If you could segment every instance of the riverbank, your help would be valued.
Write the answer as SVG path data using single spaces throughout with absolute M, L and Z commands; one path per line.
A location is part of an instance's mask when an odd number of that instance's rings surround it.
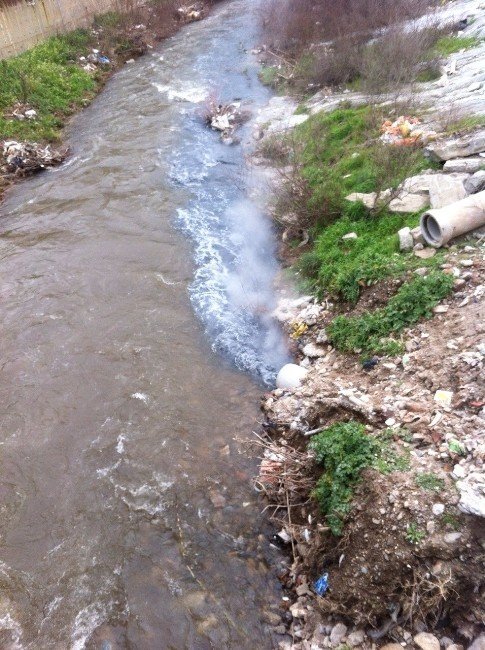
M 46 168 L 59 165 L 67 158 L 68 150 L 62 146 L 63 130 L 72 116 L 87 106 L 97 96 L 111 76 L 118 70 L 154 48 L 158 42 L 174 34 L 186 24 L 203 19 L 214 4 L 213 0 L 188 6 L 176 0 L 168 3 L 152 2 L 124 13 L 113 11 L 96 17 L 90 29 L 81 29 L 51 38 L 24 53 L 3 61 L 0 70 L 0 202 L 7 188 L 16 181 Z
M 479 18 L 465 13 L 472 3 L 453 4 L 474 29 L 474 46 L 442 59 L 443 78 L 412 88 L 413 102 L 327 88 L 302 102 L 287 96 L 275 97 L 260 115 L 253 135 L 258 142 L 254 163 L 267 175 L 275 197 L 270 206 L 280 240 L 280 257 L 303 290 L 299 300 L 283 298 L 274 315 L 286 329 L 298 366 L 280 377 L 279 387 L 263 399 L 265 421 L 259 441 L 263 456 L 257 484 L 265 494 L 279 532 L 275 541 L 289 552 L 288 568 L 281 581 L 288 591 L 286 635 L 280 648 L 362 647 L 411 648 L 481 648 L 483 613 L 480 567 L 483 560 L 484 483 L 483 395 L 479 377 L 484 368 L 484 278 L 483 231 L 472 232 L 437 250 L 426 245 L 419 230 L 420 215 L 429 205 L 440 208 L 483 188 L 483 95 L 473 95 L 484 81 L 476 65 L 484 50 Z M 461 152 L 451 150 L 456 143 L 465 144 Z M 466 28 L 458 39 L 469 37 Z M 465 151 L 471 141 L 476 149 Z

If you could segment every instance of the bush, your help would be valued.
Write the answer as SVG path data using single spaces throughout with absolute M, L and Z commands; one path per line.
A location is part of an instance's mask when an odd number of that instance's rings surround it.
M 318 502 L 320 507 L 333 534 L 337 536 L 341 534 L 345 518 L 350 510 L 354 487 L 359 480 L 362 469 L 372 465 L 376 456 L 379 452 L 379 444 L 365 433 L 365 427 L 361 424 L 352 421 L 347 423 L 336 423 L 315 436 L 310 443 L 309 447 L 315 454 L 317 463 L 323 465 L 325 470 L 314 489 L 313 496 Z
M 352 317 L 339 316 L 334 319 L 327 329 L 330 340 L 336 348 L 344 352 L 352 352 L 356 350 L 361 350 L 366 353 L 373 353 L 394 354 L 400 351 L 400 345 L 395 341 L 386 340 L 390 335 L 399 333 L 406 327 L 416 323 L 421 317 L 431 317 L 433 307 L 451 292 L 453 285 L 453 277 L 436 270 L 425 277 L 418 277 L 402 285 L 396 295 L 392 297 L 384 308 Z

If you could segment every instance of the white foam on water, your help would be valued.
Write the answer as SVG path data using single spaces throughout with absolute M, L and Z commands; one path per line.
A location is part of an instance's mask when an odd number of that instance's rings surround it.
M 0 615 L 0 630 L 4 630 L 10 633 L 11 637 L 10 639 L 10 643 L 8 646 L 9 650 L 22 650 L 24 647 L 21 642 L 22 634 L 22 629 L 20 625 L 16 619 L 8 611 Z
M 131 393 L 131 398 L 144 402 L 146 404 L 148 403 L 149 397 L 144 393 L 140 392 L 136 392 L 132 394 Z
M 125 450 L 125 446 L 124 444 L 126 440 L 126 436 L 124 434 L 120 434 L 117 439 L 117 443 L 116 450 L 119 455 L 123 454 Z
M 206 88 L 195 86 L 177 89 L 170 86 L 154 82 L 152 84 L 160 94 L 166 94 L 169 101 L 181 101 L 191 103 L 200 103 L 206 99 L 208 92 Z

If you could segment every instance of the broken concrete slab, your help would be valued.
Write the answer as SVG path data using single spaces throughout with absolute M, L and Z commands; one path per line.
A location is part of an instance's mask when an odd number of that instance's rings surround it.
M 464 181 L 468 178 L 467 174 L 439 174 L 432 177 L 430 184 L 430 202 L 431 208 L 440 208 L 460 200 L 466 197 L 467 193 L 464 186 Z
M 426 146 L 424 150 L 425 154 L 432 160 L 439 162 L 446 161 L 451 159 L 468 157 L 485 151 L 485 130 L 484 129 L 468 134 L 459 138 L 437 141 Z
M 424 209 L 429 206 L 429 197 L 424 194 L 410 194 L 403 193 L 402 195 L 390 201 L 389 206 L 388 205 L 390 211 L 398 213 L 410 213 L 417 212 Z
M 478 156 L 472 156 L 467 158 L 458 158 L 446 161 L 443 167 L 443 171 L 448 172 L 459 172 L 474 173 L 485 167 L 485 158 Z

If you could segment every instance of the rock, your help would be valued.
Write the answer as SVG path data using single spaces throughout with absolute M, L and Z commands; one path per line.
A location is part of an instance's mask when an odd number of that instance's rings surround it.
M 388 207 L 390 211 L 397 213 L 413 213 L 424 209 L 429 206 L 429 199 L 427 195 L 421 194 L 403 194 L 400 196 L 391 200 Z
M 465 477 L 466 476 L 466 472 L 463 466 L 458 464 L 456 464 L 453 469 L 453 470 L 452 474 L 455 479 L 460 479 Z
M 474 266 L 474 261 L 470 259 L 465 259 L 460 261 L 461 266 L 468 268 Z
M 464 181 L 464 187 L 468 194 L 474 194 L 485 190 L 485 170 L 480 170 L 475 173 L 470 177 Z M 482 159 L 482 164 L 484 162 Z
M 485 151 L 485 130 L 483 129 L 462 137 L 453 139 L 436 141 L 428 145 L 424 150 L 426 155 L 432 160 L 439 162 L 461 157 L 467 157 Z
M 432 248 L 425 248 L 421 249 L 414 250 L 414 255 L 422 259 L 428 259 L 432 257 L 436 254 L 436 249 Z
M 454 544 L 459 541 L 462 536 L 463 536 L 462 533 L 458 532 L 451 532 L 453 533 L 448 533 L 443 536 L 443 539 L 446 544 Z
M 330 643 L 332 647 L 336 647 L 341 644 L 347 632 L 347 626 L 342 623 L 337 623 L 332 629 L 330 636 Z
M 405 227 L 398 231 L 399 242 L 399 246 L 401 251 L 405 251 L 407 252 L 412 250 L 414 245 L 414 240 L 409 227 Z
M 361 645 L 364 641 L 365 637 L 365 634 L 363 630 L 356 630 L 347 636 L 347 644 L 352 647 L 356 647 Z
M 322 346 L 318 345 L 314 343 L 309 343 L 304 346 L 302 351 L 304 355 L 310 358 L 317 358 L 322 357 L 326 355 L 326 349 Z
M 381 646 L 380 650 L 403 650 L 403 648 L 400 644 L 394 643 L 391 643 Z
M 130 64 L 135 63 L 135 59 L 132 58 L 128 60 L 127 59 L 126 64 Z
M 470 477 L 466 481 L 458 481 L 456 485 L 460 493 L 460 499 L 458 505 L 459 510 L 467 514 L 473 515 L 481 517 L 485 517 L 485 477 L 482 483 L 473 483 Z
M 458 645 L 453 643 L 447 646 L 447 650 L 464 650 L 464 649 L 463 645 Z
M 321 328 L 317 335 L 316 339 L 316 343 L 320 344 L 324 344 L 328 343 L 328 336 L 325 329 Z
M 433 313 L 438 314 L 447 313 L 449 309 L 449 306 L 447 305 L 439 305 L 433 308 Z
M 468 650 L 485 650 L 485 634 L 482 634 L 478 637 L 477 637 L 469 647 Z
M 440 639 L 440 643 L 441 647 L 445 648 L 445 649 L 449 647 L 447 646 L 453 645 L 453 640 L 448 637 L 443 637 Z
M 475 92 L 481 88 L 482 86 L 483 85 L 479 82 L 475 82 L 471 84 L 470 85 L 468 88 L 468 92 Z
M 278 626 L 281 622 L 281 616 L 276 613 L 269 610 L 263 610 L 262 615 L 262 620 L 270 625 L 274 626 Z
M 435 516 L 439 516 L 443 514 L 445 509 L 445 508 L 444 504 L 440 503 L 434 503 L 432 507 L 432 511 Z
M 307 375 L 308 371 L 300 366 L 290 363 L 282 367 L 277 376 L 276 383 L 277 388 L 290 389 L 298 388 L 303 380 Z
M 368 209 L 374 209 L 377 197 L 377 192 L 367 193 L 362 193 L 356 192 L 352 193 L 345 197 L 348 201 L 354 202 L 361 201 Z
M 342 236 L 342 240 L 346 240 L 357 239 L 358 237 L 358 235 L 354 232 L 352 232 Z
M 413 238 L 414 243 L 419 243 L 423 244 L 424 242 L 420 226 L 418 226 L 410 231 Z
M 422 174 L 410 177 L 405 180 L 401 185 L 403 191 L 408 192 L 414 194 L 425 193 L 429 192 L 429 188 L 430 180 L 432 176 L 440 172 L 435 172 L 432 170 L 425 170 Z
M 467 177 L 459 174 L 453 175 L 443 175 L 433 175 L 430 184 L 430 203 L 432 209 L 440 208 L 465 198 L 467 195 L 463 182 Z
M 418 647 L 424 650 L 440 650 L 440 645 L 439 640 L 433 634 L 422 632 L 414 636 L 414 641 Z
M 453 159 L 446 161 L 443 167 L 443 172 L 457 172 L 474 173 L 481 169 L 484 164 L 484 159 L 478 156 L 473 156 L 468 158 L 459 158 Z

